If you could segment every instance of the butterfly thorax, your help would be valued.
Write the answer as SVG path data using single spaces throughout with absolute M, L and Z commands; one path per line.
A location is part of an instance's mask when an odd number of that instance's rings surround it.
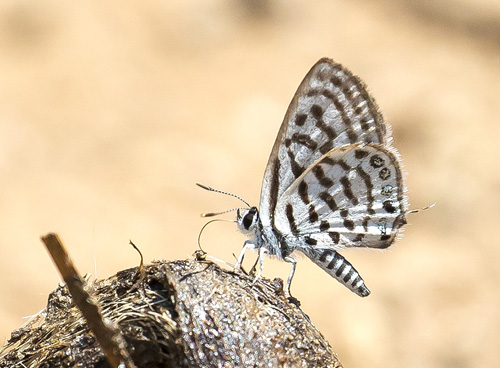
M 251 241 L 257 249 L 263 247 L 267 249 L 269 255 L 275 255 L 281 258 L 285 257 L 291 253 L 291 249 L 287 246 L 285 242 L 281 241 L 277 238 L 277 233 L 269 226 L 263 226 L 257 207 L 251 207 L 243 211 L 241 214 L 238 209 L 237 216 L 237 221 L 238 227 L 243 233 L 249 237 Z

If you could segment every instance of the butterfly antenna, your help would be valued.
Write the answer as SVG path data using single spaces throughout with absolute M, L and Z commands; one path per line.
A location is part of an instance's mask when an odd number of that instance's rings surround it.
M 228 195 L 234 197 L 238 199 L 244 203 L 250 208 L 251 207 L 250 204 L 243 199 L 239 196 L 232 193 L 227 192 L 216 189 L 213 188 L 200 183 L 196 183 L 196 185 L 206 190 L 222 194 Z
M 213 213 L 203 213 L 202 212 L 201 217 L 211 217 L 216 216 L 230 212 L 240 209 L 242 208 L 240 207 L 236 207 L 231 209 L 219 212 Z

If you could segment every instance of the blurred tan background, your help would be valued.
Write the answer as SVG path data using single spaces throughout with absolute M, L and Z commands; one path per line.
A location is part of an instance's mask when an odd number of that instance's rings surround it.
M 500 248 L 496 230 L 500 225 L 500 4 L 496 0 L 396 1 L 251 1 L 113 2 L 11 1 L 0 3 L 0 341 L 3 345 L 12 331 L 45 306 L 48 294 L 61 280 L 38 237 L 52 230 L 59 233 L 81 272 L 102 278 L 138 264 L 138 256 L 127 244 L 130 238 L 140 247 L 147 260 L 187 258 L 193 253 L 203 220 L 199 213 L 227 209 L 239 204 L 233 199 L 203 191 L 193 184 L 198 181 L 239 194 L 252 204 L 258 204 L 262 175 L 277 132 L 291 98 L 306 72 L 320 57 L 327 56 L 346 65 L 366 82 L 393 128 L 395 143 L 404 160 L 412 209 L 438 203 L 434 209 L 410 215 L 404 238 L 387 251 L 351 250 L 343 252 L 364 277 L 373 294 L 364 300 L 354 295 L 305 258 L 300 260 L 292 289 L 307 314 L 328 339 L 346 367 L 491 367 L 500 365 Z M 207 252 L 230 262 L 245 240 L 233 224 L 220 223 L 207 228 L 202 241 Z M 268 259 L 264 273 L 266 277 L 286 277 L 290 266 Z

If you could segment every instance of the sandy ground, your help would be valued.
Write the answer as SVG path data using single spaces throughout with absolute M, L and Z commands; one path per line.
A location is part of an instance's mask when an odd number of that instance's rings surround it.
M 500 248 L 493 230 L 500 225 L 500 143 L 500 7 L 495 0 L 423 2 L 416 1 L 235 1 L 121 2 L 118 6 L 108 2 L 4 1 L 0 6 L 0 339 L 5 342 L 11 331 L 45 306 L 48 293 L 55 288 L 60 279 L 38 237 L 55 230 L 65 242 L 82 273 L 92 273 L 101 278 L 138 263 L 138 256 L 127 244 L 130 238 L 141 248 L 147 260 L 187 258 L 196 248 L 196 239 L 203 222 L 200 212 L 222 210 L 238 205 L 233 199 L 206 192 L 193 185 L 198 181 L 236 193 L 257 205 L 264 166 L 286 109 L 301 79 L 318 58 L 328 56 L 344 64 L 365 80 L 394 130 L 395 145 L 403 156 L 412 209 L 437 203 L 433 209 L 410 215 L 404 238 L 387 251 L 351 250 L 342 253 L 360 270 L 373 294 L 365 300 L 355 296 L 306 259 L 300 259 L 293 290 L 308 315 L 329 340 L 346 367 L 491 367 L 500 364 Z M 230 261 L 245 239 L 232 224 L 220 223 L 207 229 L 202 242 L 209 253 Z M 264 272 L 266 277 L 286 277 L 289 267 L 269 259 Z

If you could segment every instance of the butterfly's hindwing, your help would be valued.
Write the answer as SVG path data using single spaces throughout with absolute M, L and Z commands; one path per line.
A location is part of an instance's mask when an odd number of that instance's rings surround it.
M 279 198 L 275 212 L 275 225 L 280 234 L 301 249 L 303 244 L 317 248 L 330 247 L 337 250 L 346 247 L 364 247 L 385 248 L 393 242 L 400 227 L 404 224 L 405 204 L 404 189 L 401 184 L 401 173 L 397 156 L 391 150 L 379 145 L 372 144 L 366 145 L 355 144 L 344 146 L 333 150 L 324 155 L 306 170 Z

